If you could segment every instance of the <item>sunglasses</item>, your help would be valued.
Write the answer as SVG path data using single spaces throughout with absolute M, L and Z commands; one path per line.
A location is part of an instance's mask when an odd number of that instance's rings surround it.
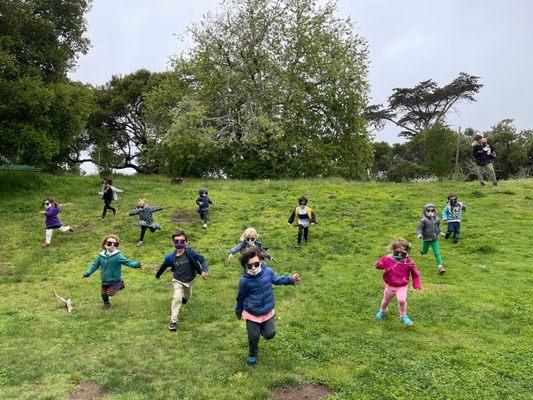
M 185 244 L 186 242 L 186 240 L 182 239 L 177 240 L 179 239 L 175 240 L 173 240 L 174 244 Z
M 401 251 L 394 251 L 394 256 L 401 256 L 405 257 L 407 256 L 407 252 Z
M 428 209 L 427 212 L 430 213 L 435 213 L 435 209 Z
M 50 203 L 48 202 L 44 202 L 45 207 L 46 206 L 50 205 Z
M 118 247 L 119 245 L 119 243 L 117 242 L 108 242 L 110 241 L 106 242 L 106 246 L 111 247 Z
M 250 263 L 246 264 L 246 269 L 250 269 L 254 268 L 257 269 L 260 265 L 262 263 L 258 262 L 253 262 L 255 263 Z
M 246 238 L 246 241 L 253 242 L 255 242 L 255 238 Z

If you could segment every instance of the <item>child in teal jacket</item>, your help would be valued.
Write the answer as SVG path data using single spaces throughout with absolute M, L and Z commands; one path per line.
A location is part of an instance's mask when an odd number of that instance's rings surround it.
M 445 239 L 448 239 L 453 233 L 453 243 L 457 244 L 459 239 L 459 235 L 462 218 L 462 211 L 466 211 L 467 209 L 465 204 L 457 201 L 457 195 L 453 194 L 448 195 L 448 202 L 444 208 L 442 214 L 442 219 L 447 225 L 447 231 L 445 235 Z
M 118 291 L 123 290 L 125 286 L 122 277 L 122 265 L 126 265 L 133 268 L 140 268 L 142 264 L 128 259 L 118 250 L 119 242 L 118 236 L 112 235 L 106 235 L 102 243 L 103 251 L 100 252 L 88 270 L 82 277 L 87 278 L 101 267 L 101 272 L 100 272 L 102 284 L 101 287 L 101 295 L 104 305 L 104 309 L 109 309 L 111 305 L 109 301 L 109 297 L 115 295 Z

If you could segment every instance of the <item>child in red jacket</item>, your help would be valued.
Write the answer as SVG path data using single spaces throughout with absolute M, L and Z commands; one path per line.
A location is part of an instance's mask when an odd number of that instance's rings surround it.
M 398 238 L 391 243 L 390 247 L 393 253 L 381 258 L 374 263 L 374 268 L 382 270 L 385 270 L 383 277 L 385 285 L 384 294 L 380 308 L 375 319 L 382 319 L 388 312 L 388 305 L 395 296 L 398 302 L 400 317 L 405 326 L 410 327 L 413 323 L 406 314 L 407 304 L 407 294 L 410 275 L 413 279 L 413 287 L 416 291 L 421 289 L 420 274 L 412 259 L 408 258 L 408 253 L 411 248 L 410 244 L 406 239 Z

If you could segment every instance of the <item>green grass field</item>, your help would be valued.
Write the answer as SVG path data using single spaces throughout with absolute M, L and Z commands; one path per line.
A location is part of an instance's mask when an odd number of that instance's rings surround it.
M 171 185 L 167 177 L 116 177 L 114 185 L 126 191 L 115 204 L 120 212 L 104 221 L 98 219 L 102 205 L 99 178 L 15 173 L 1 173 L 0 178 L 1 221 L 0 274 L 0 399 L 68 399 L 78 384 L 92 382 L 103 386 L 109 399 L 268 399 L 276 387 L 293 387 L 308 381 L 326 385 L 335 392 L 333 399 L 531 399 L 533 359 L 531 245 L 533 237 L 533 180 L 503 181 L 498 189 L 471 183 L 443 182 L 412 184 L 354 183 L 336 179 L 287 181 L 210 181 L 188 180 L 182 185 Z M 272 266 L 278 274 L 301 273 L 302 281 L 294 286 L 276 288 L 277 336 L 270 342 L 261 341 L 257 367 L 246 367 L 247 342 L 244 322 L 235 318 L 234 305 L 241 268 L 236 259 L 227 264 L 225 256 L 247 226 L 257 227 L 261 240 L 278 260 Z M 408 291 L 408 313 L 415 325 L 405 329 L 397 317 L 395 302 L 386 321 L 374 320 L 383 291 L 382 273 L 371 267 L 373 261 L 387 253 L 387 244 L 399 235 L 413 243 L 412 255 L 422 275 L 422 292 Z M 172 248 L 170 233 L 180 228 L 189 233 L 191 245 L 205 255 L 210 267 L 208 280 L 196 280 L 192 299 L 180 310 L 180 331 L 171 334 L 167 329 L 172 291 L 170 271 L 155 281 L 153 269 Z M 433 255 L 419 256 L 421 245 L 414 234 L 425 202 L 434 202 L 440 214 L 449 192 L 456 192 L 470 209 L 464 214 L 460 244 L 441 240 L 441 251 L 448 274 L 437 276 Z M 113 232 L 121 237 L 121 250 L 127 257 L 144 263 L 142 270 L 124 269 L 126 289 L 113 298 L 111 311 L 103 311 L 99 291 L 99 273 L 84 281 L 80 277 L 98 253 L 102 236 Z M 310 243 L 300 250 L 295 249 L 296 229 L 287 226 L 287 220 L 300 195 L 307 195 L 320 223 L 310 230 Z M 59 214 L 63 222 L 76 228 L 75 234 L 54 233 L 51 248 L 41 248 L 45 230 L 40 202 L 47 196 L 74 204 Z M 168 207 L 154 216 L 164 230 L 147 235 L 143 249 L 135 247 L 139 231 L 136 218 L 127 216 L 139 197 L 146 197 L 150 204 Z M 213 202 L 208 230 L 202 230 L 194 202 L 199 187 L 205 185 Z M 71 315 L 53 295 L 54 291 L 74 301 L 76 307 Z

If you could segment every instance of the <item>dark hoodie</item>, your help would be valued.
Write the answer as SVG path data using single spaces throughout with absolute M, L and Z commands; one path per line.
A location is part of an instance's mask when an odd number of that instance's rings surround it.
M 440 222 L 436 214 L 430 219 L 427 215 L 427 209 L 436 207 L 432 204 L 427 204 L 423 206 L 423 211 L 424 217 L 420 221 L 417 231 L 417 235 L 422 235 L 424 241 L 432 241 L 437 239 L 440 233 Z

